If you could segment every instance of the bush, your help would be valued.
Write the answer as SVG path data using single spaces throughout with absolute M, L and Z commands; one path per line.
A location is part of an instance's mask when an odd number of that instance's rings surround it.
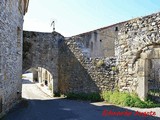
M 143 101 L 138 97 L 139 96 L 133 93 L 132 94 L 124 92 L 114 91 L 115 92 L 109 91 L 103 91 L 101 94 L 101 95 L 98 93 L 70 93 L 66 95 L 68 99 L 81 100 L 85 100 L 93 102 L 96 102 L 104 100 L 109 103 L 118 105 L 123 106 L 136 107 L 143 108 L 160 107 L 160 104 L 157 104 L 150 100 L 147 100 Z
M 106 102 L 118 105 L 125 106 L 136 107 L 143 108 L 158 107 L 160 106 L 160 104 L 157 104 L 149 100 L 143 101 L 135 94 L 131 94 L 123 92 L 113 91 L 115 92 L 108 91 L 104 91 L 106 92 L 102 92 L 102 97 Z

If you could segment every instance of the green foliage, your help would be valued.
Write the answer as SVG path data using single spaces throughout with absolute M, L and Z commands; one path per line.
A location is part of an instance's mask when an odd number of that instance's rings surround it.
M 115 67 L 110 68 L 113 70 L 111 71 L 117 71 L 117 68 Z
M 109 91 L 103 91 L 101 94 L 101 95 L 98 93 L 70 93 L 66 95 L 68 99 L 81 100 L 85 100 L 93 102 L 101 101 L 104 100 L 109 103 L 118 105 L 123 106 L 137 107 L 142 108 L 143 108 L 160 107 L 160 104 L 157 104 L 150 100 L 147 100 L 143 101 L 134 93 L 130 94 L 125 92 L 113 91 L 115 92 Z
M 115 92 L 108 91 L 104 91 L 106 92 L 102 92 L 102 97 L 106 102 L 119 105 L 124 106 L 136 107 L 143 108 L 157 107 L 160 106 L 160 104 L 157 104 L 149 100 L 143 101 L 135 94 L 131 94 L 123 92 L 113 91 Z
M 70 93 L 66 95 L 68 99 L 81 100 L 85 100 L 93 102 L 101 101 L 101 97 L 99 93 L 92 92 L 94 93 Z
M 27 78 L 25 75 L 22 75 L 22 79 Z
M 98 66 L 98 68 L 104 65 L 104 61 L 103 60 L 99 60 L 96 65 L 97 68 Z

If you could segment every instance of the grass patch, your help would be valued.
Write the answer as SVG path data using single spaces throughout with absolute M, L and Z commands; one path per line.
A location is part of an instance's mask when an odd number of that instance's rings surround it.
M 138 97 L 139 96 L 133 93 L 132 94 L 124 92 L 114 91 L 115 92 L 109 91 L 105 91 L 100 94 L 98 93 L 70 93 L 66 95 L 67 97 L 67 99 L 79 100 L 92 101 L 90 102 L 106 101 L 107 103 L 123 106 L 135 107 L 142 108 L 147 108 L 160 107 L 160 104 L 154 102 L 149 99 L 148 99 L 144 101 L 143 101 Z
M 97 102 L 102 100 L 100 94 L 98 93 L 70 93 L 66 95 L 68 99 L 78 100 L 82 100 L 94 102 Z
M 23 76 L 22 74 L 22 79 L 24 79 L 28 77 L 24 75 Z
M 123 106 L 137 107 L 142 108 L 147 108 L 156 107 L 160 107 L 160 104 L 155 103 L 150 100 L 147 100 L 143 101 L 135 94 L 131 94 L 122 92 L 114 91 L 115 92 L 108 91 L 104 91 L 106 92 L 102 92 L 102 97 L 105 101 L 109 103 L 118 105 Z

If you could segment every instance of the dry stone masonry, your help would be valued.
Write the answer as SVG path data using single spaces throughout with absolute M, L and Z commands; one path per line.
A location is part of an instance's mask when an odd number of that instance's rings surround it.
M 60 90 L 65 93 L 68 92 L 79 93 L 83 92 L 85 93 L 98 92 L 108 90 L 113 90 L 114 88 L 116 79 L 115 78 L 116 71 L 115 66 L 116 61 L 115 58 L 106 58 L 108 59 L 102 58 L 89 58 L 83 54 L 82 46 L 83 46 L 82 42 L 81 41 L 77 41 L 75 37 L 73 37 L 68 40 L 66 40 L 62 47 L 60 49 L 60 59 L 59 61 L 61 62 L 59 67 L 60 71 L 60 76 L 59 80 L 65 80 L 60 82 L 64 83 L 63 82 L 65 81 L 66 83 L 64 87 L 68 91 Z
M 125 22 L 120 23 L 110 26 L 92 31 L 67 38 L 60 37 L 60 36 L 56 38 L 53 34 L 48 35 L 44 33 L 38 33 L 40 34 L 28 32 L 27 34 L 31 37 L 26 37 L 24 33 L 24 50 L 25 50 L 26 45 L 25 41 L 30 41 L 31 47 L 29 47 L 27 62 L 24 58 L 23 69 L 29 59 L 29 63 L 35 64 L 35 63 L 42 67 L 49 69 L 53 76 L 57 70 L 57 76 L 55 84 L 56 91 L 62 94 L 73 93 L 78 93 L 85 92 L 83 93 L 98 92 L 118 89 L 121 91 L 130 92 L 130 93 L 134 92 L 138 94 L 141 99 L 145 99 L 148 95 L 148 91 L 151 90 L 159 89 L 159 68 L 160 64 L 159 59 L 159 27 L 160 22 L 159 13 L 154 14 L 140 18 L 133 19 Z M 46 55 L 54 56 L 55 61 L 48 59 Z M 52 42 L 48 43 L 46 39 L 50 39 L 51 42 L 55 40 L 59 42 Z M 52 67 L 56 65 L 56 71 Z M 30 65 L 29 67 L 34 66 L 38 66 L 36 65 Z M 25 57 L 26 51 L 24 51 L 24 57 Z M 48 48 L 44 46 L 48 44 Z M 47 66 L 43 66 L 44 62 Z M 48 53 L 44 52 L 48 50 Z M 53 53 L 49 53 L 50 50 Z M 48 66 L 51 68 L 46 68 Z
M 23 38 L 22 40 L 23 34 L 23 15 L 26 13 L 28 5 L 28 0 L 0 0 L 0 117 L 7 111 L 16 103 L 20 100 L 21 96 L 21 89 L 22 85 L 21 81 L 22 67 L 22 50 Z
M 150 85 L 154 82 L 155 84 L 159 84 L 159 71 L 160 65 L 159 67 L 160 59 L 160 13 L 156 13 L 151 15 L 140 18 L 138 18 L 131 20 L 124 24 L 124 26 L 119 33 L 118 37 L 119 37 L 116 42 L 116 54 L 119 71 L 118 77 L 119 79 L 119 87 L 121 91 L 125 91 L 134 92 L 138 93 L 140 97 L 144 99 L 146 96 L 147 98 L 148 89 L 155 89 L 156 86 Z M 149 82 L 150 80 L 152 82 L 150 83 Z
M 46 33 L 32 32 L 24 31 L 23 34 L 23 72 L 24 72 L 31 68 L 36 68 L 40 67 L 44 68 L 50 72 L 51 73 L 54 80 L 52 85 L 54 85 L 53 88 L 53 93 L 59 92 L 58 91 L 58 87 L 57 89 L 58 83 L 58 54 L 59 56 L 58 50 L 58 46 L 59 42 L 63 41 L 64 37 L 58 33 L 55 32 L 51 33 Z
M 23 15 L 26 13 L 28 5 L 28 0 L 1 0 L 0 3 L 0 116 L 4 114 L 8 110 L 21 99 L 21 89 L 22 85 L 21 80 L 22 71 L 25 71 L 31 68 L 36 68 L 40 67 L 46 69 L 51 73 L 53 80 L 52 86 L 53 90 L 53 94 L 60 93 L 60 94 L 77 93 L 86 93 L 99 92 L 118 89 L 121 91 L 134 92 L 138 94 L 141 99 L 145 99 L 150 92 L 160 91 L 160 18 L 160 13 L 157 13 L 147 16 L 130 20 L 81 34 L 67 38 L 56 32 L 46 33 L 23 31 Z M 23 62 L 22 59 L 22 53 L 23 55 Z

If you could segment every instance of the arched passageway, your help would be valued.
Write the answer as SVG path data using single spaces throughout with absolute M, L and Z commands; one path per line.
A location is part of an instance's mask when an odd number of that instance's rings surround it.
M 160 45 L 158 44 L 152 44 L 142 48 L 145 49 L 147 48 L 145 47 L 150 47 L 150 49 L 144 50 L 146 51 L 140 54 L 140 58 L 138 60 L 138 65 L 140 69 L 138 70 L 137 74 L 140 80 L 139 81 L 139 90 L 146 95 L 149 95 L 150 98 L 156 101 L 160 101 L 160 93 L 159 95 L 160 87 L 160 55 L 159 53 L 160 49 Z
M 50 96 L 53 96 L 53 85 L 54 87 L 53 82 L 54 84 L 53 79 L 53 77 L 51 73 L 46 69 L 41 67 L 37 67 L 39 68 L 31 68 L 26 71 L 25 72 L 22 76 L 22 84 L 33 83 L 31 84 L 36 84 L 37 87 L 42 91 Z M 23 89 L 23 84 L 22 86 L 22 91 Z
M 52 77 L 53 81 L 51 81 L 53 86 L 52 88 L 53 88 L 52 92 L 54 96 L 57 92 L 58 94 L 58 67 L 57 69 L 58 63 L 58 43 L 64 39 L 64 37 L 58 33 L 54 32 L 55 33 L 47 33 L 29 32 L 25 32 L 24 30 L 23 41 L 23 72 L 29 69 L 30 68 L 34 68 L 38 69 L 40 68 L 44 68 L 47 70 L 48 70 Z

